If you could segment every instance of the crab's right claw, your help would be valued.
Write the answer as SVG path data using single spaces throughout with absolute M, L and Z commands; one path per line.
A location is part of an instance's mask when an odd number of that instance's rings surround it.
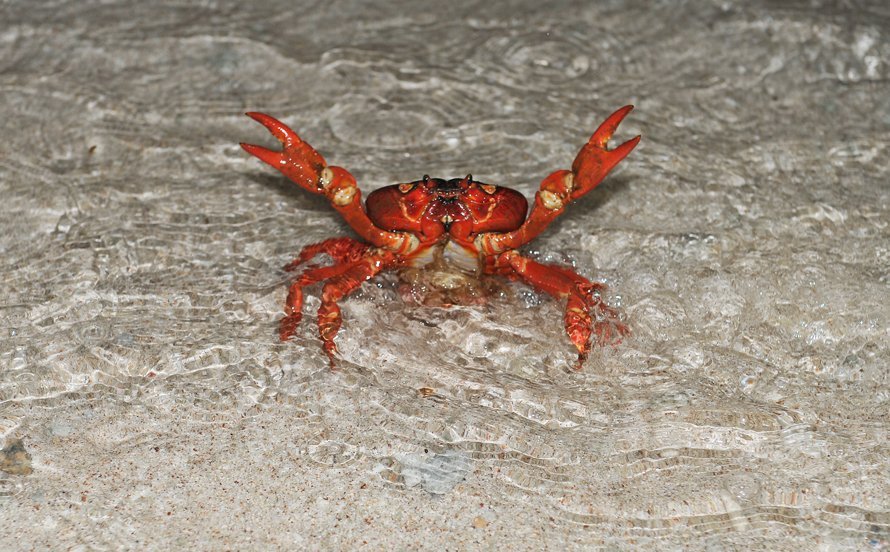
M 322 191 L 319 186 L 321 178 L 321 172 L 326 166 L 325 160 L 319 153 L 306 143 L 290 128 L 276 119 L 263 113 L 248 111 L 247 115 L 267 128 L 283 145 L 283 151 L 275 151 L 261 146 L 244 143 L 240 144 L 244 150 L 278 170 L 299 185 L 310 192 L 317 193 Z
M 631 152 L 640 140 L 640 136 L 631 139 L 612 150 L 607 150 L 606 145 L 621 122 L 633 108 L 632 104 L 623 107 L 612 114 L 600 125 L 579 153 L 573 163 L 572 170 L 574 181 L 574 188 L 571 195 L 572 200 L 577 199 L 597 186 L 614 167 Z

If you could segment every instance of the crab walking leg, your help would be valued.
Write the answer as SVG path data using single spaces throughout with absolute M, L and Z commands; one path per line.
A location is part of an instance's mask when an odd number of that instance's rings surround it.
M 620 322 L 620 315 L 619 311 L 605 303 L 598 294 L 607 290 L 606 284 L 590 281 L 566 267 L 555 265 L 542 265 L 548 269 L 559 273 L 571 280 L 580 291 L 589 311 L 598 314 L 594 329 L 597 335 L 597 341 L 599 345 L 604 346 L 608 344 L 620 342 L 621 338 L 629 333 L 629 329 L 624 323 Z M 568 298 L 571 302 L 572 295 Z
M 409 253 L 419 247 L 419 240 L 412 234 L 386 231 L 373 224 L 361 203 L 361 193 L 357 186 L 355 178 L 344 168 L 327 165 L 323 157 L 286 125 L 271 116 L 250 111 L 247 115 L 266 127 L 283 145 L 283 151 L 277 151 L 253 144 L 240 143 L 244 150 L 276 169 L 307 191 L 325 196 L 346 221 L 363 239 L 377 247 L 400 253 Z
M 364 282 L 370 279 L 383 270 L 394 266 L 398 263 L 394 254 L 382 250 L 379 254 L 369 256 L 352 264 L 347 270 L 325 283 L 322 292 L 322 301 L 318 311 L 318 320 L 319 334 L 323 342 L 323 347 L 333 364 L 333 358 L 337 351 L 334 340 L 342 324 L 341 312 L 337 302 L 357 289 Z
M 302 318 L 303 288 L 307 286 L 336 276 L 347 270 L 366 253 L 369 246 L 351 238 L 331 238 L 330 239 L 304 247 L 297 258 L 283 268 L 287 271 L 294 271 L 302 264 L 323 253 L 328 255 L 335 261 L 333 266 L 307 268 L 290 287 L 285 304 L 285 317 L 279 322 L 279 336 L 282 341 L 289 339 L 295 332 Z
M 592 293 L 606 289 L 604 285 L 592 282 L 564 267 L 542 264 L 524 257 L 512 250 L 499 255 L 490 269 L 506 276 L 518 277 L 535 288 L 556 298 L 566 298 L 566 308 L 564 319 L 566 333 L 579 352 L 579 368 L 586 358 L 591 346 L 591 336 L 595 331 L 599 343 L 604 344 L 612 342 L 616 343 L 630 331 L 619 319 L 617 311 L 606 305 Z
M 606 145 L 620 123 L 634 107 L 629 105 L 620 109 L 607 118 L 597 129 L 576 157 L 570 170 L 557 170 L 543 180 L 537 193 L 529 216 L 522 226 L 512 232 L 500 233 L 485 233 L 478 236 L 475 244 L 479 251 L 491 255 L 517 248 L 535 238 L 556 218 L 564 211 L 565 206 L 586 194 L 598 185 L 613 168 L 633 150 L 640 140 L 640 135 L 611 150 L 607 150 Z
M 279 322 L 279 336 L 282 341 L 288 340 L 295 332 L 302 318 L 303 288 L 310 285 L 339 276 L 353 267 L 360 261 L 353 261 L 322 267 L 308 269 L 290 286 L 285 305 L 285 317 Z
M 333 259 L 335 263 L 342 263 L 354 261 L 360 259 L 368 249 L 368 245 L 351 238 L 345 237 L 340 238 L 333 238 L 305 246 L 300 252 L 297 258 L 284 266 L 284 271 L 292 271 L 311 259 L 320 254 L 327 254 Z

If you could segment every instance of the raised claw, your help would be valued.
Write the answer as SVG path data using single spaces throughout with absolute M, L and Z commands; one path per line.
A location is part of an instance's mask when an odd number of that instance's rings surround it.
M 321 172 L 326 166 L 325 160 L 316 150 L 306 143 L 291 129 L 285 124 L 266 114 L 258 112 L 248 112 L 247 115 L 267 128 L 271 134 L 281 142 L 284 147 L 283 151 L 277 151 L 253 144 L 241 143 L 241 147 L 246 151 L 284 174 L 303 188 L 314 193 L 318 193 L 322 191 L 319 187 Z
M 628 105 L 618 110 L 607 118 L 596 130 L 574 160 L 571 170 L 558 170 L 550 174 L 542 181 L 530 214 L 524 223 L 514 231 L 501 233 L 480 233 L 476 239 L 476 246 L 481 252 L 491 255 L 518 248 L 536 237 L 558 216 L 563 212 L 566 205 L 589 192 L 634 148 L 642 137 L 638 136 L 611 150 L 604 149 L 607 143 L 625 116 L 632 110 L 633 106 Z
M 582 148 L 572 164 L 572 171 L 574 178 L 573 189 L 571 195 L 572 200 L 577 199 L 591 190 L 625 157 L 631 152 L 641 139 L 639 135 L 611 150 L 606 149 L 607 144 L 621 122 L 633 108 L 632 104 L 621 108 L 608 117 L 597 129 L 593 134 L 586 145 Z
M 389 231 L 376 226 L 370 219 L 361 202 L 361 193 L 353 175 L 341 167 L 327 165 L 323 157 L 285 124 L 266 114 L 248 111 L 247 115 L 267 128 L 283 145 L 283 151 L 276 151 L 252 144 L 240 143 L 243 149 L 280 172 L 309 192 L 323 195 L 328 198 L 334 208 L 363 240 L 376 247 L 404 254 L 415 250 L 420 244 L 418 238 L 410 233 Z

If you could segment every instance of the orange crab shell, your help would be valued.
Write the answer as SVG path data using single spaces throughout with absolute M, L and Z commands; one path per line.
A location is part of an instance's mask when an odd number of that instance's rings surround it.
M 474 249 L 473 237 L 479 233 L 512 231 L 519 227 L 525 219 L 528 203 L 523 195 L 512 189 L 475 182 L 469 174 L 466 178 L 447 180 L 427 177 L 410 183 L 387 186 L 374 191 L 365 199 L 368 216 L 375 225 L 393 231 L 415 233 L 423 244 L 437 241 L 446 236 L 464 247 Z

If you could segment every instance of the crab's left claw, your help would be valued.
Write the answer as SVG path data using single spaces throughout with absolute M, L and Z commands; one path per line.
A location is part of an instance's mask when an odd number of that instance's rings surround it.
M 247 115 L 267 128 L 273 136 L 283 144 L 283 151 L 277 151 L 256 145 L 244 143 L 240 144 L 244 150 L 281 172 L 293 181 L 308 191 L 321 194 L 324 190 L 319 187 L 322 172 L 326 165 L 324 158 L 313 148 L 302 140 L 295 132 L 283 123 L 272 117 L 263 113 L 248 111 Z
M 569 203 L 578 199 L 595 188 L 616 165 L 630 153 L 642 138 L 638 136 L 609 151 L 605 147 L 621 122 L 634 107 L 629 105 L 616 111 L 601 124 L 575 158 L 571 170 L 558 170 L 552 173 L 542 181 L 530 214 L 524 223 L 517 229 L 511 232 L 497 233 L 481 233 L 476 239 L 476 246 L 480 252 L 490 255 L 517 248 L 538 236 L 555 218 L 561 214 Z
M 572 165 L 572 171 L 574 179 L 571 199 L 576 200 L 597 186 L 613 168 L 633 150 L 640 140 L 639 135 L 611 150 L 607 150 L 606 146 L 622 120 L 629 114 L 634 106 L 628 105 L 621 108 L 608 117 L 597 129 L 575 159 Z
M 342 167 L 328 166 L 323 157 L 285 124 L 270 116 L 259 112 L 248 112 L 247 115 L 267 128 L 283 145 L 283 151 L 277 151 L 253 144 L 241 143 L 243 149 L 282 173 L 307 191 L 327 197 L 333 206 L 360 237 L 374 246 L 404 253 L 415 250 L 419 245 L 419 241 L 413 234 L 402 232 L 393 232 L 377 227 L 370 219 L 362 206 L 361 195 L 354 176 Z

